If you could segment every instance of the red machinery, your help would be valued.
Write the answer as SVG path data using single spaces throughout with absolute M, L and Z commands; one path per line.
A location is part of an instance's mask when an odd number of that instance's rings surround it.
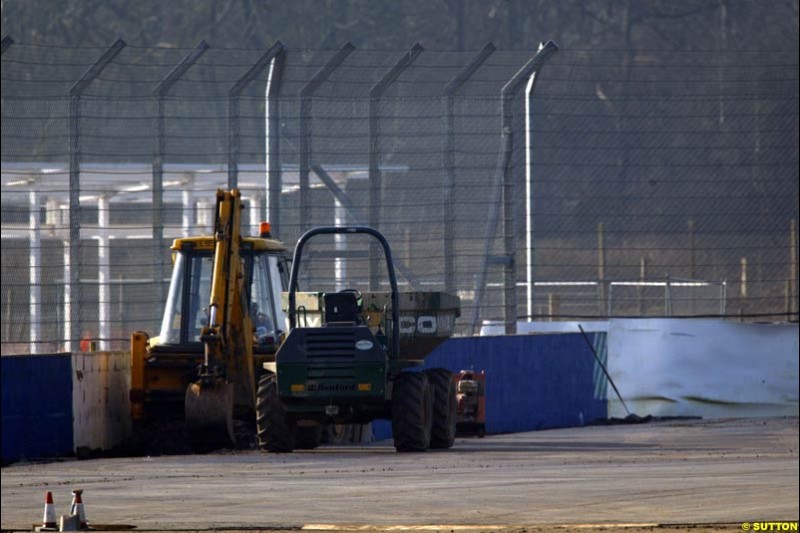
M 458 373 L 454 374 L 453 378 L 456 383 L 457 397 L 457 432 L 458 436 L 471 435 L 476 435 L 481 438 L 485 436 L 485 371 L 462 370 Z

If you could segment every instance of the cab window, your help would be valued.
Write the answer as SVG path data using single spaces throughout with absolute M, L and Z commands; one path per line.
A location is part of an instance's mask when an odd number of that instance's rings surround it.
M 252 266 L 252 279 L 250 305 L 251 318 L 256 329 L 256 335 L 260 337 L 266 335 L 274 336 L 277 326 L 275 318 L 275 309 L 272 291 L 270 266 L 269 257 L 265 254 L 258 254 L 253 257 Z
M 187 321 L 188 337 L 188 342 L 200 342 L 201 329 L 208 324 L 208 310 L 213 260 L 212 256 L 193 256 L 187 280 L 189 287 L 189 305 Z
M 209 253 L 193 253 L 177 253 L 168 296 L 162 321 L 160 337 L 163 344 L 199 343 L 202 330 L 208 323 L 208 312 L 213 266 L 213 256 Z M 279 301 L 281 284 L 276 257 L 265 254 L 243 253 L 242 257 L 246 283 L 243 297 L 249 306 L 252 321 L 258 337 L 270 336 L 274 338 L 282 327 L 283 318 L 278 313 L 275 302 Z

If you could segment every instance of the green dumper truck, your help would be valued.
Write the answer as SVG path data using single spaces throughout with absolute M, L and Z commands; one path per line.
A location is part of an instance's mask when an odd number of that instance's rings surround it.
M 437 292 L 398 292 L 390 246 L 381 233 L 369 227 L 316 227 L 301 236 L 295 248 L 288 292 L 284 294 L 284 307 L 287 313 L 289 332 L 275 356 L 275 362 L 265 363 L 266 373 L 260 378 L 257 395 L 257 428 L 260 447 L 271 452 L 289 452 L 293 450 L 314 448 L 320 444 L 323 427 L 330 424 L 363 424 L 378 419 L 391 419 L 395 446 L 398 451 L 422 451 L 429 448 L 449 448 L 453 445 L 456 427 L 456 389 L 451 373 L 445 369 L 419 369 L 428 354 L 453 333 L 455 319 L 461 314 L 459 297 Z M 388 272 L 390 292 L 360 292 L 354 288 L 333 292 L 298 292 L 298 277 L 306 243 L 318 235 L 365 234 L 375 239 L 382 248 Z

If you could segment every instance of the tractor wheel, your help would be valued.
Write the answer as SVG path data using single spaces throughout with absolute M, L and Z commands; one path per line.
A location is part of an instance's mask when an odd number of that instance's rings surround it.
M 433 391 L 433 418 L 430 447 L 444 449 L 453 447 L 456 431 L 456 411 L 457 407 L 456 394 L 456 387 L 451 372 L 445 369 L 438 368 L 425 371 Z
M 257 431 L 259 446 L 263 449 L 270 452 L 292 452 L 295 446 L 295 424 L 288 419 L 287 413 L 278 396 L 276 377 L 270 373 L 260 378 L 257 396 Z
M 319 447 L 322 441 L 322 426 L 298 426 L 296 429 L 295 445 L 297 449 L 304 449 L 309 450 Z
M 400 452 L 407 452 L 424 451 L 430 446 L 433 414 L 433 394 L 426 375 L 422 373 L 405 372 L 398 375 L 394 383 L 392 399 L 392 426 L 395 449 Z

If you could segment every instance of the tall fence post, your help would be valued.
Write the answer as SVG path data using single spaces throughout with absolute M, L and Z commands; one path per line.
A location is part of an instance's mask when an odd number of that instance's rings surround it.
M 41 288 L 41 235 L 39 185 L 35 179 L 30 182 L 31 189 L 29 193 L 29 281 L 30 285 L 29 298 L 30 328 L 30 354 L 40 354 L 40 343 L 43 339 L 41 335 L 42 311 Z
M 109 227 L 110 223 L 110 200 L 113 194 L 100 193 L 97 201 L 98 215 L 98 236 L 97 241 L 98 251 L 97 255 L 98 267 L 98 332 L 97 337 L 99 341 L 98 346 L 101 351 L 106 351 L 110 349 L 111 325 L 111 261 L 110 248 L 111 244 Z
M 442 204 L 443 238 L 444 273 L 444 287 L 446 293 L 454 293 L 456 288 L 454 263 L 455 223 L 454 192 L 455 184 L 455 96 L 458 91 L 497 48 L 490 41 L 481 50 L 445 87 L 443 91 L 443 159 L 444 178 Z
M 299 138 L 299 215 L 301 232 L 312 225 L 310 194 L 310 170 L 313 146 L 311 136 L 312 118 L 311 114 L 312 110 L 313 95 L 316 91 L 344 61 L 355 49 L 353 43 L 347 42 L 328 60 L 300 90 Z
M 167 269 L 166 256 L 163 249 L 164 210 L 163 195 L 163 174 L 166 145 L 165 99 L 172 87 L 185 73 L 207 50 L 210 46 L 202 39 L 192 51 L 188 54 L 155 86 L 152 92 L 156 99 L 157 109 L 156 135 L 152 167 L 152 200 L 153 208 L 152 221 L 153 257 L 157 258 L 156 271 L 154 276 L 156 280 L 155 286 L 159 302 L 163 301 L 164 291 L 164 280 L 167 275 Z
M 280 94 L 286 58 L 286 51 L 281 42 L 282 50 L 273 59 L 270 66 L 266 90 L 267 103 L 265 108 L 267 113 L 265 129 L 267 133 L 267 140 L 266 144 L 267 154 L 266 160 L 267 168 L 267 186 L 266 219 L 270 221 L 272 234 L 279 239 L 281 235 L 281 212 L 282 176 L 280 150 L 281 129 L 280 122 Z
M 383 94 L 412 63 L 424 49 L 420 44 L 416 42 L 376 84 L 371 87 L 369 95 L 369 225 L 375 229 L 380 229 L 382 215 L 382 176 L 380 168 L 381 147 L 380 122 L 380 105 Z M 382 253 L 377 243 L 371 242 L 369 250 L 369 286 L 371 291 L 379 291 L 379 261 Z
M 513 101 L 521 86 L 526 85 L 525 99 L 526 117 L 526 127 L 525 138 L 528 142 L 526 150 L 530 149 L 529 143 L 530 127 L 527 111 L 531 108 L 534 89 L 542 63 L 559 48 L 552 40 L 545 45 L 540 45 L 537 55 L 522 70 L 502 89 L 503 130 L 508 132 L 511 142 L 506 145 L 508 152 L 503 175 L 504 253 L 507 259 L 504 265 L 504 314 L 506 334 L 515 334 L 517 319 L 517 270 L 516 253 L 517 249 L 516 214 L 516 182 L 510 168 L 510 162 L 514 148 L 513 125 Z M 526 168 L 526 202 L 529 208 L 526 214 L 526 231 L 527 255 L 531 255 L 527 268 L 532 267 L 532 213 L 531 206 L 532 184 L 530 180 L 530 159 Z M 534 281 L 531 273 L 527 280 L 526 293 L 529 297 L 530 305 L 529 316 L 532 312 L 532 304 Z M 540 62 L 535 64 L 538 57 Z
M 69 326 L 65 330 L 65 351 L 72 351 L 73 345 L 81 336 L 82 330 L 80 311 L 82 302 L 80 280 L 81 272 L 81 222 L 80 189 L 80 168 L 82 156 L 82 148 L 80 132 L 81 112 L 81 99 L 84 91 L 105 68 L 126 46 L 126 42 L 119 38 L 82 75 L 70 89 L 69 120 L 69 146 L 70 150 L 69 167 L 69 253 L 65 255 L 65 270 L 69 272 L 66 280 L 64 304 L 65 310 L 65 321 L 69 320 Z
M 536 76 L 549 57 L 557 51 L 558 47 L 554 41 L 547 41 L 538 51 L 501 89 L 501 151 L 499 155 L 495 179 L 495 196 L 503 205 L 503 257 L 491 257 L 491 244 L 495 233 L 499 215 L 499 206 L 493 205 L 490 213 L 484 245 L 484 255 L 481 269 L 476 279 L 475 302 L 472 321 L 472 330 L 473 334 L 477 331 L 480 314 L 480 308 L 485 292 L 485 286 L 490 264 L 495 263 L 502 264 L 504 268 L 503 292 L 504 296 L 504 321 L 506 334 L 516 334 L 516 269 L 515 192 L 515 184 L 510 168 L 511 157 L 513 153 L 513 101 L 520 88 L 526 83 L 531 76 Z
M 524 124 L 525 132 L 525 205 L 526 228 L 525 235 L 526 265 L 526 315 L 529 322 L 533 321 L 534 315 L 535 291 L 534 268 L 534 257 L 533 190 L 533 143 L 532 139 L 533 127 L 532 121 L 533 117 L 533 95 L 538 78 L 538 70 L 532 72 L 527 81 L 525 91 L 525 120 Z M 540 50 L 544 47 L 540 43 Z
M 240 148 L 239 97 L 246 87 L 263 72 L 266 67 L 272 63 L 276 56 L 282 52 L 284 47 L 280 41 L 276 41 L 270 49 L 265 52 L 229 90 L 227 98 L 228 110 L 228 163 L 227 167 L 228 181 L 228 189 L 232 189 L 238 186 L 238 172 Z

